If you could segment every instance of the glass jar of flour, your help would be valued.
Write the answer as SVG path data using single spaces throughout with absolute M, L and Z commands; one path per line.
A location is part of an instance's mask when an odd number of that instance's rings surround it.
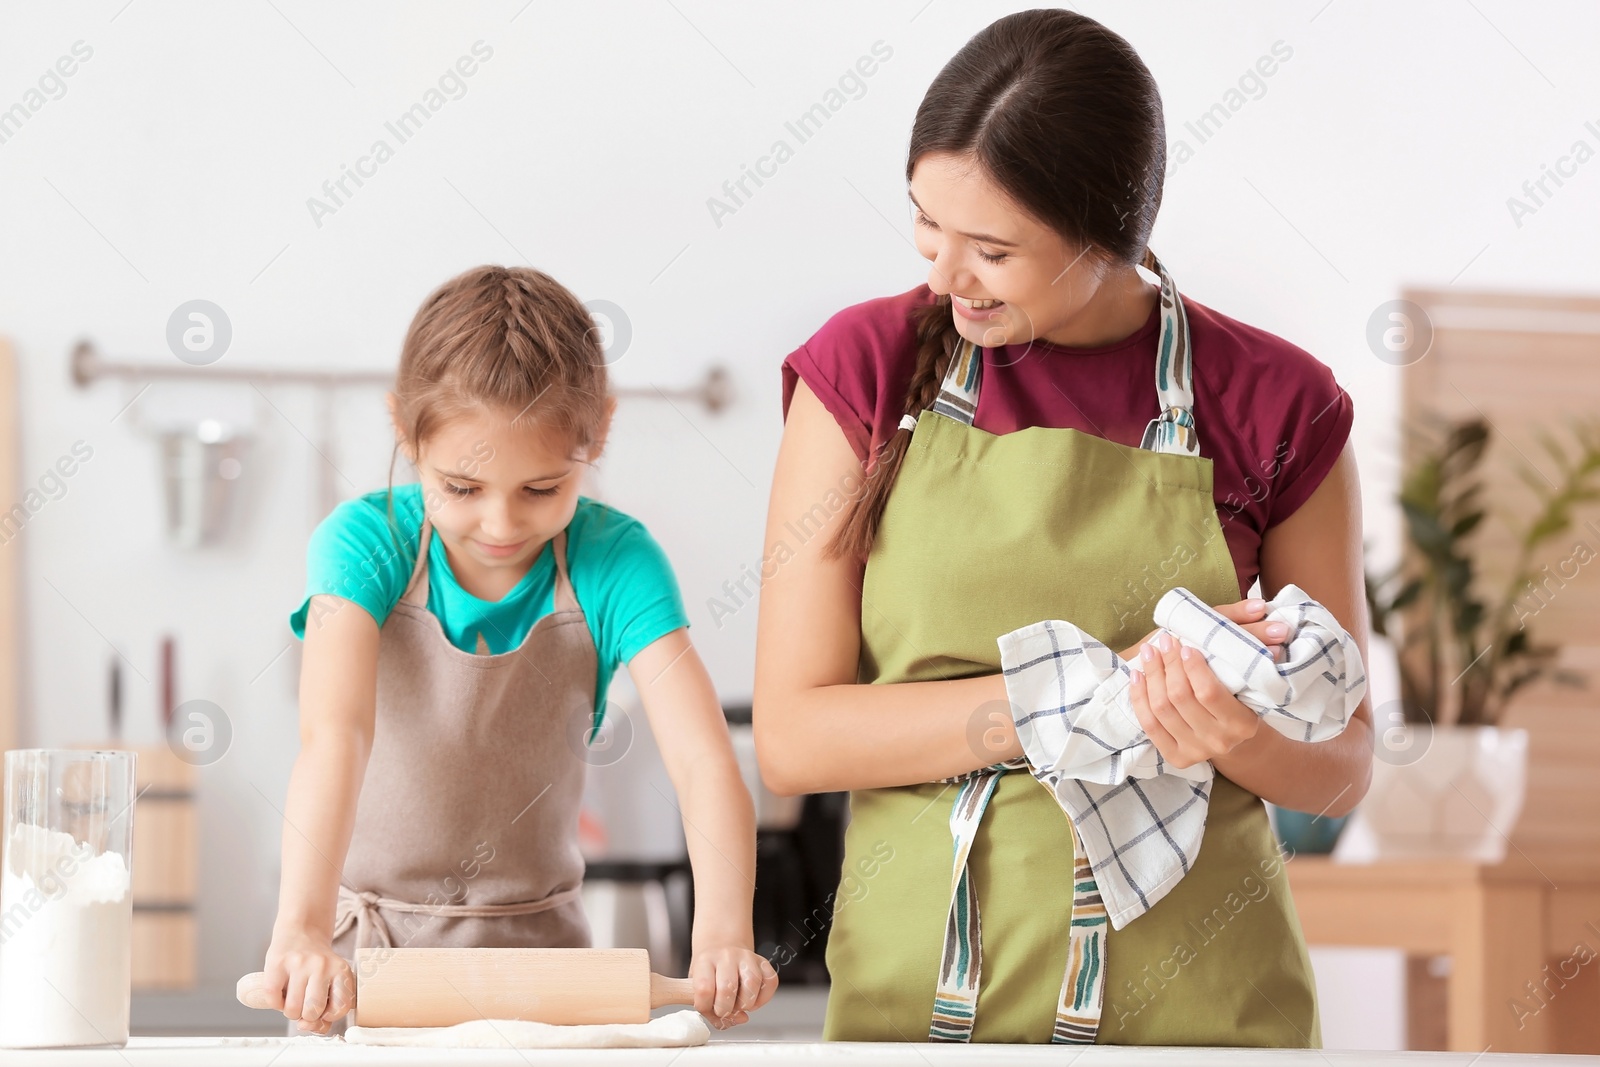
M 131 854 L 135 793 L 135 756 L 132 752 L 31 749 L 6 752 L 4 784 L 4 838 L 0 850 L 0 1048 L 125 1046 L 129 1034 L 131 925 L 132 921 Z

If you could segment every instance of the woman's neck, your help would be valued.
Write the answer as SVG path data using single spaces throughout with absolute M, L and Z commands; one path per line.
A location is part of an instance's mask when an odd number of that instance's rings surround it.
M 1127 338 L 1144 326 L 1159 299 L 1159 289 L 1144 281 L 1134 267 L 1120 267 L 1103 281 L 1095 295 L 1066 325 L 1041 339 L 1055 345 L 1088 348 L 1110 345 Z

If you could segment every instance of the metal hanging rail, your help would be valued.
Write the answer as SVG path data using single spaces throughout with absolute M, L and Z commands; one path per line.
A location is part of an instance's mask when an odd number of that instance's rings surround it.
M 394 374 L 377 371 L 294 369 L 224 365 L 199 366 L 173 362 L 119 362 L 105 359 L 90 341 L 83 340 L 74 347 L 70 359 L 72 379 L 79 388 L 86 388 L 99 379 L 223 381 L 301 385 L 330 389 L 357 386 L 392 386 Z M 715 415 L 729 405 L 732 398 L 731 376 L 723 365 L 713 364 L 698 385 L 673 389 L 650 386 L 613 388 L 613 394 L 620 397 L 680 399 L 697 403 Z

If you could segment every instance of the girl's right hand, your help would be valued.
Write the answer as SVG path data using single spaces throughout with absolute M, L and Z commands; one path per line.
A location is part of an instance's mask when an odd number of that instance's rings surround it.
M 272 1005 L 290 1019 L 298 1021 L 302 1031 L 326 1035 L 333 1024 L 354 1006 L 355 976 L 347 960 L 333 950 L 331 942 L 326 936 L 302 930 L 275 933 L 266 956 L 264 969 L 267 987 L 274 992 L 276 1002 Z
M 1213 606 L 1215 610 L 1250 633 L 1269 648 L 1275 662 L 1282 662 L 1285 653 L 1283 647 L 1290 637 L 1285 624 L 1265 622 L 1266 602 L 1258 598 L 1254 598 L 1229 604 Z M 1119 654 L 1123 660 L 1138 664 L 1140 647 L 1150 641 L 1163 629 L 1158 627 L 1128 649 Z M 1268 627 L 1280 627 L 1284 632 L 1270 633 Z

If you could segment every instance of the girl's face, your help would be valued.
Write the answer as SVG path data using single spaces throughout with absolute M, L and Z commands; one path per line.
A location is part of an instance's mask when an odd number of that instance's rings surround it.
M 1113 269 L 1086 247 L 1075 245 L 1018 208 L 970 157 L 932 152 L 917 161 L 910 183 L 918 251 L 932 263 L 928 284 L 936 295 L 951 294 L 955 327 L 964 338 L 983 347 L 1025 343 L 1036 338 L 1064 344 L 1096 344 L 1105 327 L 1125 320 L 1128 309 L 1111 307 L 1129 295 L 1128 277 L 1145 287 L 1132 268 Z
M 488 578 L 497 573 L 520 577 L 549 540 L 568 525 L 575 512 L 588 456 L 575 457 L 564 435 L 526 416 L 518 420 L 513 412 L 484 409 L 446 422 L 423 444 L 418 455 L 411 457 L 419 472 L 427 514 L 448 549 L 459 578 Z

